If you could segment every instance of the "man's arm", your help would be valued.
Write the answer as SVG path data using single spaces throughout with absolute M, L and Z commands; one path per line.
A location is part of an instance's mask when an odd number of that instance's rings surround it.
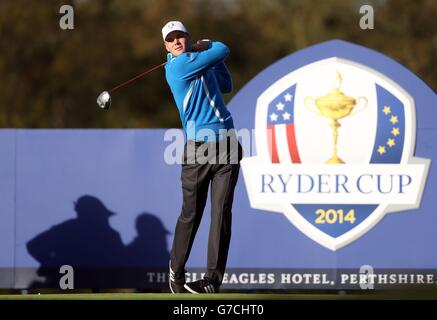
M 229 54 L 229 50 L 227 46 L 220 42 L 209 42 L 209 47 L 203 51 L 195 52 L 188 52 L 183 54 L 176 59 L 172 65 L 172 70 L 173 75 L 177 78 L 184 79 L 189 79 L 197 76 L 201 74 L 210 68 L 223 61 Z
M 213 67 L 214 73 L 216 77 L 221 92 L 224 93 L 229 93 L 231 92 L 233 88 L 232 79 L 228 69 L 227 68 L 224 62 L 219 63 Z

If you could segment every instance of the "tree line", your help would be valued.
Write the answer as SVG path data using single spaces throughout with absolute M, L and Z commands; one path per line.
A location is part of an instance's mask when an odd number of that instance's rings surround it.
M 99 109 L 95 102 L 100 92 L 124 81 L 150 67 L 165 61 L 166 55 L 161 36 L 161 27 L 169 20 L 183 20 L 194 39 L 206 38 L 225 42 L 232 50 L 226 62 L 233 76 L 234 92 L 226 97 L 228 101 L 248 81 L 275 61 L 302 48 L 331 39 L 341 39 L 365 46 L 384 53 L 413 71 L 435 90 L 437 82 L 437 2 L 433 0 L 376 0 L 370 1 L 348 0 L 182 0 L 177 1 L 147 0 L 49 0 L 39 1 L 17 0 L 1 0 L 0 5 L 0 128 L 135 128 L 180 127 L 180 120 L 162 69 L 154 72 L 113 94 L 113 104 L 109 113 Z M 362 4 L 370 4 L 375 9 L 374 30 L 361 30 L 359 23 L 361 16 L 359 9 Z M 63 4 L 70 4 L 74 10 L 74 30 L 62 30 L 59 25 L 60 15 L 59 10 Z

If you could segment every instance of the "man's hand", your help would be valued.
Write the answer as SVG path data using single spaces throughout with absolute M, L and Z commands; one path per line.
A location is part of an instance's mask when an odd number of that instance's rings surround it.
M 206 39 L 205 39 L 197 41 L 195 44 L 192 45 L 192 50 L 195 51 L 200 52 L 209 49 L 211 40 Z

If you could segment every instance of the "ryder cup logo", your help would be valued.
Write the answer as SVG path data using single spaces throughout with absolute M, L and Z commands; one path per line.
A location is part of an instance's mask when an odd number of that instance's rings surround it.
M 426 180 L 430 160 L 414 157 L 416 125 L 414 99 L 392 79 L 365 65 L 344 58 L 332 57 L 320 60 L 291 71 L 280 79 L 276 79 L 257 99 L 255 119 L 255 132 L 257 156 L 243 159 L 242 167 L 247 190 L 252 208 L 283 213 L 291 223 L 310 238 L 329 249 L 336 250 L 359 238 L 372 228 L 388 213 L 418 208 Z

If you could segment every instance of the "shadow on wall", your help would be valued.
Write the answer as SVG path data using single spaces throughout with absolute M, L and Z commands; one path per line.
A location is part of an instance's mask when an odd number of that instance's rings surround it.
M 150 271 L 157 272 L 167 272 L 169 258 L 166 237 L 169 233 L 157 217 L 148 213 L 141 213 L 136 220 L 137 235 L 131 243 L 125 246 L 122 241 L 119 233 L 110 226 L 109 218 L 116 214 L 107 209 L 103 202 L 97 198 L 89 195 L 83 195 L 75 203 L 75 210 L 78 218 L 71 219 L 54 226 L 38 235 L 27 243 L 27 250 L 40 264 L 37 275 L 46 279 L 42 281 L 35 281 L 29 285 L 29 288 L 59 288 L 59 281 L 62 276 L 59 272 L 61 265 L 71 265 L 74 270 L 74 288 L 145 288 L 154 286 L 147 282 L 146 273 Z

